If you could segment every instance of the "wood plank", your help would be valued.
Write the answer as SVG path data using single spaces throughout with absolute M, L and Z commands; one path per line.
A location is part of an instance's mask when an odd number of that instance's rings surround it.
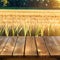
M 25 37 L 22 36 L 18 37 L 18 38 L 15 49 L 13 53 L 13 56 L 22 56 L 24 52 L 24 47 L 25 41 Z
M 35 42 L 34 37 L 31 37 L 27 36 L 26 38 L 26 42 L 25 55 L 28 56 L 36 56 L 37 54 Z
M 52 36 L 44 36 L 44 38 L 46 42 L 47 43 L 51 45 L 54 44 L 52 45 L 56 45 L 54 41 L 53 39 L 52 41 Z
M 60 45 L 60 36 L 56 36 L 54 37 L 57 44 L 58 45 Z
M 51 39 L 49 36 L 50 41 L 52 41 L 54 45 L 60 45 L 59 37 L 54 36 L 56 37 L 52 36 L 51 36 Z
M 50 53 L 51 56 L 58 55 L 59 57 L 60 53 L 60 45 L 57 45 L 53 38 L 54 37 L 47 37 L 45 36 L 44 38 L 48 49 Z
M 35 36 L 37 45 L 38 55 L 41 56 L 49 56 L 49 53 L 47 49 L 44 41 L 42 37 L 36 37 Z
M 0 36 L 0 55 L 2 51 L 7 42 L 9 37 L 2 36 L 4 37 Z
M 17 39 L 17 37 L 9 37 L 9 39 L 5 47 L 1 53 L 1 55 L 12 55 L 13 50 Z

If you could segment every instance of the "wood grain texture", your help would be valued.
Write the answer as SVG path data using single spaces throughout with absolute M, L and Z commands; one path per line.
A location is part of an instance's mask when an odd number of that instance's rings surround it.
M 0 55 L 7 42 L 9 37 L 5 37 L 4 35 L 4 37 L 0 36 Z
M 55 55 L 60 56 L 60 36 L 49 36 L 39 37 L 41 36 L 37 37 L 29 36 L 25 37 L 23 36 L 15 37 L 17 36 L 12 37 L 8 36 L 10 37 L 4 37 L 6 36 L 1 37 L 0 35 L 0 56 L 7 56 L 5 55 L 9 56 L 13 56 L 11 55 L 16 56 L 23 56 L 25 53 L 25 56 L 39 56 L 37 55 L 42 56 L 51 56 L 49 55 L 53 56 L 57 56 Z M 38 55 L 37 53 L 38 50 Z
M 49 56 L 49 54 L 44 41 L 42 37 L 34 37 L 36 38 L 37 48 L 39 57 L 40 56 Z
M 35 42 L 34 37 L 31 37 L 27 36 L 26 38 L 26 42 L 25 55 L 28 56 L 36 56 L 37 54 Z
M 12 55 L 12 54 L 14 47 L 16 41 L 16 37 L 9 37 L 9 39 L 6 45 L 1 54 L 2 55 Z
M 19 37 L 18 38 L 16 44 L 16 45 L 15 49 L 13 53 L 13 56 L 23 56 L 24 50 L 25 41 L 25 37 L 21 36 Z
M 56 44 L 60 46 L 60 36 L 55 36 L 54 39 L 55 37 L 55 42 L 58 43 Z
M 57 42 L 56 40 L 58 39 L 54 39 L 56 38 L 52 36 L 50 37 L 46 36 L 48 37 L 44 37 L 46 44 L 51 56 L 52 56 L 56 55 L 54 56 L 58 55 L 59 57 L 60 53 L 60 46 Z

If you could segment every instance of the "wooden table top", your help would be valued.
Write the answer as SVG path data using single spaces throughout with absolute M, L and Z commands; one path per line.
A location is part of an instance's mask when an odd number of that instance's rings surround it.
M 44 37 L 38 36 L 40 37 L 29 36 L 23 37 L 25 36 L 17 36 L 19 37 L 15 36 L 14 37 L 12 36 L 7 37 L 5 36 L 0 36 L 0 56 L 60 56 L 60 36 L 42 36 Z

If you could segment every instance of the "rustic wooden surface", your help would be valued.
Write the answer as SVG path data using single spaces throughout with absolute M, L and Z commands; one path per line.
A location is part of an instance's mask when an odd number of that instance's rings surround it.
M 9 38 L 4 48 L 1 53 L 1 55 L 12 55 L 14 48 L 16 41 L 16 37 L 9 37 Z
M 13 55 L 17 56 L 15 55 L 21 55 L 22 56 L 24 52 L 24 48 L 25 42 L 25 37 L 18 37 L 18 39 L 17 39 L 15 48 L 13 54 Z
M 47 55 L 48 57 L 49 54 L 48 49 L 47 51 L 45 43 L 42 37 L 36 37 L 36 40 L 38 53 L 39 56 L 44 55 L 44 56 Z
M 8 38 L 6 37 L 0 37 L 0 55 L 5 46 L 9 37 Z
M 54 36 L 56 37 L 52 36 L 46 36 L 40 37 L 42 36 L 36 37 L 32 36 L 31 38 L 31 36 L 27 36 L 27 37 L 22 36 L 16 37 L 18 36 L 10 37 L 12 36 L 8 37 L 3 36 L 2 38 L 0 35 L 0 56 L 60 56 L 60 36 Z
M 51 56 L 58 56 L 56 55 L 60 56 L 60 38 L 59 37 L 55 37 L 53 36 L 51 37 L 44 37 L 45 42 L 48 50 Z
M 26 37 L 26 46 L 25 51 L 25 55 L 37 55 L 36 47 L 34 37 Z

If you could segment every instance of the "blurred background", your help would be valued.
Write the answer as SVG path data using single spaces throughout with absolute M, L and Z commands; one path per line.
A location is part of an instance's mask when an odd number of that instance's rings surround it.
M 60 8 L 60 0 L 0 0 L 0 7 L 13 7 L 24 8 L 22 7 L 27 8 Z
M 60 36 L 60 10 L 16 10 L 18 9 L 12 10 L 14 9 L 10 10 L 11 9 L 7 10 L 3 9 L 5 10 L 0 10 L 0 33 L 1 37 L 3 35 L 11 36 L 9 35 L 14 36 L 18 36 L 16 35 L 23 36 L 21 35 L 25 36 L 27 35 L 30 36 Z

